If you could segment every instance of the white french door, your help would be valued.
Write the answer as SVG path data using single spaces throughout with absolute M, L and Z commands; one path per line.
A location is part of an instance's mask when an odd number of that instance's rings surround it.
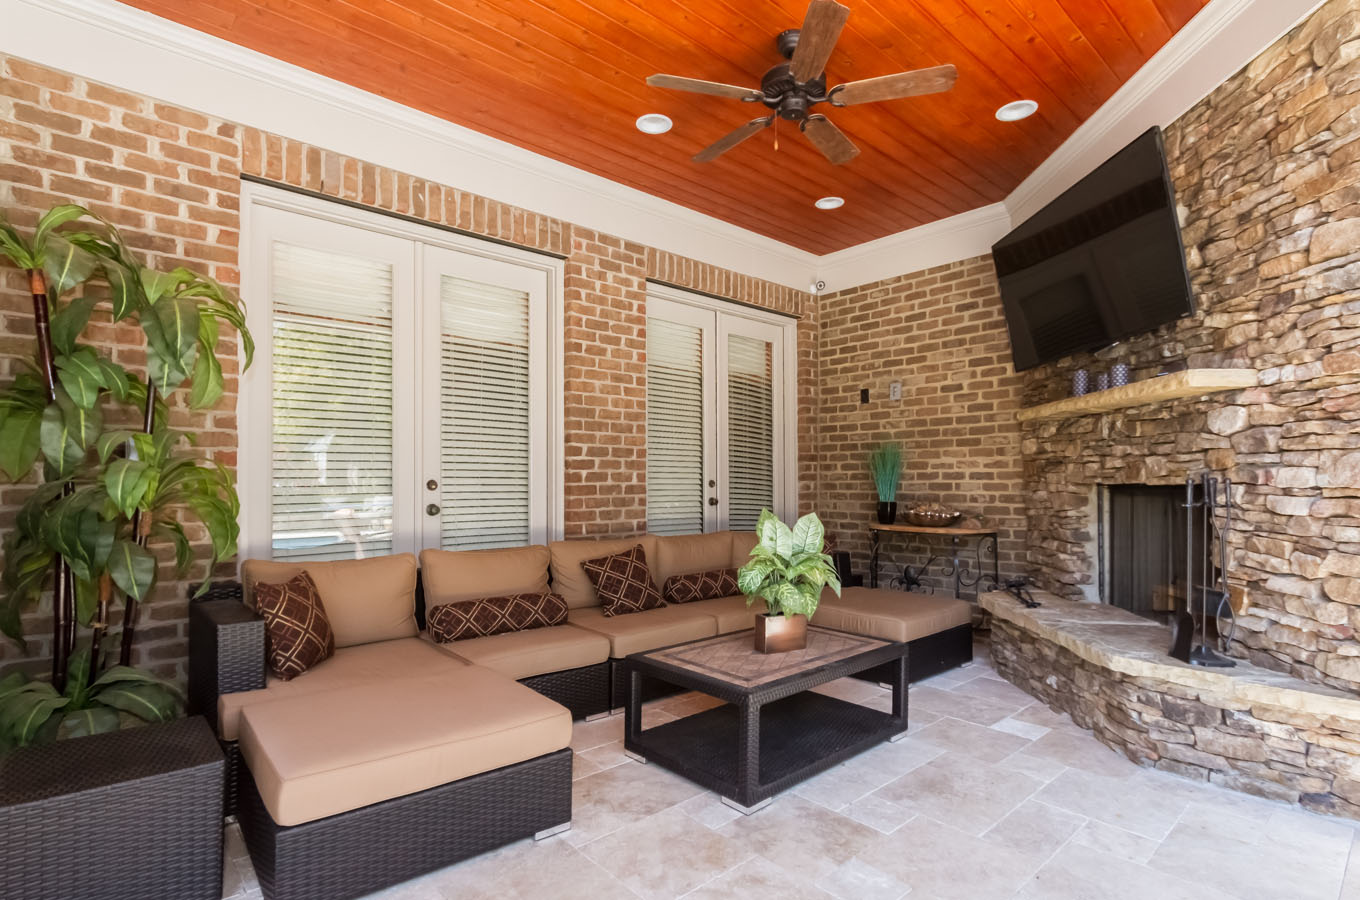
M 309 560 L 354 558 L 426 548 L 469 549 L 547 542 L 561 534 L 560 426 L 561 417 L 560 262 L 251 184 L 247 267 L 248 321 L 260 349 L 241 386 L 242 557 Z
M 752 529 L 762 509 L 770 508 L 785 518 L 797 507 L 791 457 L 794 449 L 793 410 L 794 324 L 791 320 L 653 285 L 647 300 L 647 529 L 657 535 Z

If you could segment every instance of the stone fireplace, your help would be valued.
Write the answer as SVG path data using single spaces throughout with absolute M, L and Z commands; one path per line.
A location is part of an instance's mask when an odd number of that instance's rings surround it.
M 1098 526 L 1099 596 L 1102 601 L 1151 619 L 1167 622 L 1186 605 L 1186 491 L 1184 487 L 1156 485 L 1106 485 L 1098 488 L 1099 513 Z
M 1164 130 L 1169 164 L 1174 180 L 1198 314 L 1136 340 L 1025 372 L 1025 406 L 1066 397 L 1074 369 L 1104 370 L 1115 361 L 1128 362 L 1143 380 L 1174 367 L 1256 370 L 1260 386 L 1086 415 L 1025 422 L 1022 435 L 1028 533 L 1027 569 L 1043 588 L 1065 598 L 1102 600 L 1102 493 L 1127 485 L 1182 488 L 1186 477 L 1206 469 L 1233 479 L 1237 526 L 1230 540 L 1231 593 L 1239 617 L 1233 654 L 1268 669 L 1355 692 L 1360 686 L 1360 425 L 1360 100 L 1360 56 L 1340 50 L 1360 38 L 1360 15 L 1345 0 L 1332 0 Z

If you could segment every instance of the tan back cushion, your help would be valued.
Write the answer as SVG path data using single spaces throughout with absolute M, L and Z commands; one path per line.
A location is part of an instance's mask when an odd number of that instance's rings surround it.
M 550 555 L 547 546 L 536 545 L 514 548 L 464 551 L 422 550 L 420 557 L 426 608 L 462 601 L 529 593 L 540 594 L 549 591 L 548 572 Z
M 654 577 L 662 586 L 671 576 L 726 569 L 731 567 L 732 539 L 731 533 L 723 531 L 715 533 L 656 537 L 657 549 L 652 569 Z
M 551 560 L 552 591 L 562 596 L 571 609 L 601 605 L 600 601 L 590 578 L 581 566 L 581 562 L 627 551 L 637 545 L 641 544 L 650 567 L 655 558 L 657 539 L 649 534 L 637 537 L 613 540 L 586 540 L 560 541 L 549 544 Z M 656 582 L 654 571 L 652 580 Z
M 255 609 L 254 587 L 258 583 L 283 583 L 306 570 L 315 584 L 333 632 L 336 648 L 379 641 L 416 636 L 415 605 L 417 563 L 414 554 L 399 554 L 359 560 L 288 562 L 264 560 L 246 560 L 241 570 L 245 602 Z
M 745 532 L 736 531 L 730 532 L 731 540 L 731 559 L 730 566 L 739 569 L 750 561 L 750 553 L 758 543 L 757 535 L 753 532 Z

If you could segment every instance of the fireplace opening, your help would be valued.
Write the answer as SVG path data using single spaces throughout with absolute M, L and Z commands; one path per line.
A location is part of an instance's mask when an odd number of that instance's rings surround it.
M 1104 488 L 1101 495 L 1101 514 L 1102 577 L 1100 587 L 1102 600 L 1143 616 L 1170 623 L 1178 610 L 1186 610 L 1186 486 L 1112 485 Z

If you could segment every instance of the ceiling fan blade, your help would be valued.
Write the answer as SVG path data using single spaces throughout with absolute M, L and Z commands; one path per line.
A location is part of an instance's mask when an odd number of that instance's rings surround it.
M 806 82 L 822 74 L 849 15 L 849 9 L 834 0 L 812 0 L 801 28 L 797 45 L 791 60 L 792 76 L 799 82 Z
M 828 95 L 828 101 L 837 106 L 845 106 L 861 103 L 890 100 L 941 92 L 951 89 L 957 77 L 957 71 L 952 64 L 856 81 L 836 86 Z
M 707 162 L 712 160 L 735 147 L 742 142 L 771 124 L 775 116 L 771 116 L 754 119 L 731 132 L 692 157 L 694 162 Z
M 860 153 L 859 148 L 825 116 L 817 114 L 806 117 L 800 127 L 809 140 L 835 165 L 844 165 Z
M 646 83 L 651 86 L 725 97 L 746 101 L 757 101 L 763 96 L 759 90 L 721 83 L 664 74 L 656 74 L 646 78 Z

